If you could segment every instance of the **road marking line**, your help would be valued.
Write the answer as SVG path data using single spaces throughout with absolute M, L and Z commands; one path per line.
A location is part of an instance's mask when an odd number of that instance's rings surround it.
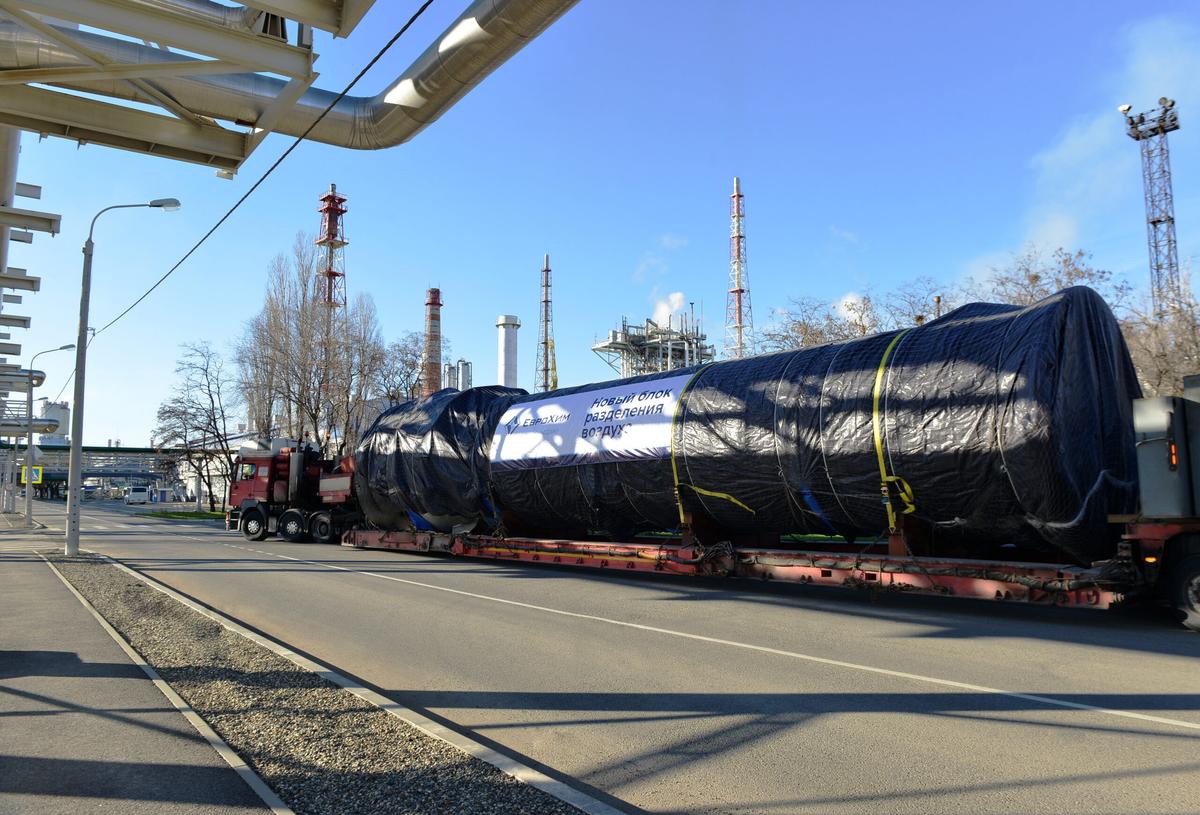
M 1035 694 L 1024 693 L 839 660 L 764 646 L 684 632 L 548 607 L 435 585 L 389 575 L 296 558 L 276 553 L 266 553 L 275 557 L 334 570 L 364 575 L 409 585 L 561 616 L 597 622 L 706 643 L 731 647 L 819 664 L 968 691 L 999 695 L 1049 706 L 1102 714 L 1200 731 L 1200 723 L 1197 723 L 1123 710 L 1096 706 Z M 247 551 L 257 551 L 234 545 L 226 544 Z
M 620 810 L 534 768 L 484 745 L 360 684 L 325 665 L 295 652 L 278 642 L 252 631 L 226 616 L 194 601 L 171 588 L 102 553 L 94 553 L 121 570 L 228 629 L 340 687 L 419 730 L 493 766 L 512 777 L 592 815 L 623 815 Z M 247 551 L 258 551 L 234 546 Z
M 47 558 L 38 554 L 54 573 L 134 663 L 138 665 L 158 689 L 209 744 L 276 815 L 295 815 L 294 811 L 285 804 L 279 797 L 186 702 L 176 693 L 123 637 L 58 570 Z

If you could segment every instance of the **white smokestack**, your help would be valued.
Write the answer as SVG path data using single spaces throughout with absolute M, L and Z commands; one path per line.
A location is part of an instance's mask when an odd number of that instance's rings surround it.
M 501 386 L 516 388 L 518 384 L 518 348 L 517 333 L 521 324 L 519 318 L 514 315 L 501 315 L 497 318 L 498 338 L 498 381 Z

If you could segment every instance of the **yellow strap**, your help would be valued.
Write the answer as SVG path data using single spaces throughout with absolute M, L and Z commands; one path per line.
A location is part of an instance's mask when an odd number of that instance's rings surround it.
M 888 517 L 889 531 L 894 531 L 896 527 L 896 514 L 890 499 L 890 486 L 896 484 L 900 498 L 904 505 L 903 514 L 910 514 L 916 510 L 915 499 L 912 489 L 900 476 L 888 476 L 884 452 L 882 420 L 880 408 L 883 383 L 889 359 L 893 351 L 900 341 L 911 329 L 905 329 L 897 334 L 887 346 L 877 369 L 874 384 L 872 407 L 872 422 L 874 442 L 881 481 L 881 490 Z
M 744 509 L 752 514 L 756 514 L 754 510 L 736 498 L 727 493 L 711 491 L 701 488 L 689 483 L 681 483 L 677 487 L 686 487 L 702 495 L 726 500 Z
M 685 396 L 697 378 L 711 366 L 703 366 L 694 373 L 685 384 L 679 396 L 672 417 L 670 431 L 671 435 L 670 450 L 673 482 L 680 524 L 685 524 L 686 520 L 681 498 L 679 492 L 680 484 L 676 456 L 675 429 L 678 415 L 684 404 Z

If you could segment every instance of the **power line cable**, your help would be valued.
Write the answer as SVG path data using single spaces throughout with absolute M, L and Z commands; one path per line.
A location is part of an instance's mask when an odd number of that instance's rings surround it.
M 96 336 L 102 333 L 119 321 L 141 303 L 199 249 L 305 139 L 317 125 L 354 87 L 359 81 L 386 53 L 427 9 L 434 0 L 426 0 L 399 30 L 333 100 L 324 109 L 316 118 L 229 209 L 216 222 L 175 264 L 129 306 L 97 331 Z
M 98 330 L 93 332 L 87 344 L 88 349 L 96 337 L 114 325 L 134 309 L 189 259 L 233 214 L 307 137 L 325 117 L 355 86 L 407 31 L 434 1 L 426 0 L 406 22 L 313 121 L 252 185 L 178 261 L 152 285 L 124 310 Z M 74 367 L 54 401 L 59 400 L 77 371 Z

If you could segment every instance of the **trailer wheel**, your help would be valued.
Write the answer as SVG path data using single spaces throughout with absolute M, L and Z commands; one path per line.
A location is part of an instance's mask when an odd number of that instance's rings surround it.
M 241 530 L 244 537 L 250 541 L 262 541 L 269 535 L 267 518 L 261 509 L 251 508 L 242 512 L 241 525 Z
M 331 515 L 327 512 L 318 512 L 311 517 L 309 527 L 310 532 L 314 540 L 319 543 L 331 543 L 335 541 L 335 533 Z
M 1194 631 L 1200 632 L 1200 554 L 1191 554 L 1174 564 L 1170 577 L 1170 597 L 1171 603 L 1178 613 L 1183 624 Z
M 288 509 L 278 519 L 278 529 L 281 536 L 289 542 L 302 542 L 307 539 L 307 529 L 306 520 L 302 512 L 297 509 Z

